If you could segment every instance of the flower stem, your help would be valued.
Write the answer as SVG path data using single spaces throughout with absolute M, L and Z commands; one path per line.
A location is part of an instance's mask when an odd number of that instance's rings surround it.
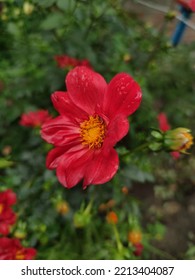
M 144 149 L 148 148 L 149 143 L 147 142 L 148 143 L 144 143 L 130 151 L 127 152 L 121 155 L 121 157 L 124 157 L 131 154 L 132 153 L 134 153 L 141 150 L 146 150 Z
M 120 252 L 123 248 L 123 246 L 120 240 L 120 238 L 119 233 L 115 224 L 113 224 L 113 228 L 116 241 L 118 250 Z
M 94 193 L 91 197 L 91 198 L 87 206 L 84 211 L 85 214 L 89 214 L 91 210 L 93 204 L 94 198 Z

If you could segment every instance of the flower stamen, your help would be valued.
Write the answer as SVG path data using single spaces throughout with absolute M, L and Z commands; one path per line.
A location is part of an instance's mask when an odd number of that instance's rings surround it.
M 89 147 L 91 149 L 97 149 L 101 148 L 102 145 L 104 140 L 106 131 L 106 127 L 105 123 L 102 118 L 101 118 L 97 115 L 93 116 L 89 116 L 89 119 L 84 121 L 80 124 L 80 135 L 82 139 L 82 144 Z
M 25 258 L 23 250 L 17 250 L 16 255 L 15 256 L 16 260 L 24 260 Z
M 0 205 L 0 214 L 3 212 L 4 206 L 1 202 Z

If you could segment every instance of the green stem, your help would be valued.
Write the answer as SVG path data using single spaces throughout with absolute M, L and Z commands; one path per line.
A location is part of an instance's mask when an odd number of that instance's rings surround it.
M 123 246 L 120 240 L 120 238 L 117 228 L 115 224 L 113 224 L 113 228 L 116 241 L 118 250 L 120 252 L 123 248 Z
M 84 211 L 85 214 L 89 214 L 91 210 L 94 200 L 94 193 L 93 193 L 89 202 L 87 206 Z
M 148 148 L 149 143 L 147 142 L 148 143 L 144 143 L 132 150 L 125 153 L 120 156 L 123 157 L 124 157 L 132 153 L 134 153 L 141 150 L 146 150 L 144 149 Z

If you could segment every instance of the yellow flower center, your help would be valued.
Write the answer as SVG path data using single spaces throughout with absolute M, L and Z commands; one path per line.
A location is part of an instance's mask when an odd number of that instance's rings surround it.
M 3 211 L 4 205 L 0 203 L 0 215 Z
M 23 251 L 24 250 L 19 250 L 17 251 L 15 256 L 16 260 L 24 260 L 25 258 Z
M 102 118 L 101 118 L 97 115 L 93 116 L 89 116 L 89 119 L 84 121 L 80 124 L 80 135 L 82 139 L 82 144 L 89 147 L 91 149 L 97 149 L 101 148 L 103 142 L 105 137 L 106 130 L 106 126 Z

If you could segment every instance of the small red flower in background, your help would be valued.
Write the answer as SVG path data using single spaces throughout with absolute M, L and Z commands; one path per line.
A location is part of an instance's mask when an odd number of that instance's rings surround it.
M 161 129 L 164 133 L 165 132 L 171 129 L 171 127 L 169 123 L 168 124 L 168 120 L 166 114 L 162 112 L 162 113 L 159 114 L 157 118 L 158 118 L 159 125 L 160 131 Z M 180 156 L 180 153 L 176 151 L 173 151 L 170 153 L 173 158 L 177 160 Z
M 36 255 L 36 250 L 33 248 L 26 248 L 21 245 L 20 240 L 19 240 L 16 238 L 11 238 L 3 237 L 1 238 L 0 239 L 0 260 L 32 260 Z
M 46 110 L 38 110 L 36 111 L 30 112 L 22 114 L 21 118 L 19 122 L 19 123 L 21 126 L 34 127 L 41 127 L 42 124 L 46 121 L 50 120 L 53 117 L 51 116 L 50 116 L 48 111 Z
M 134 247 L 133 255 L 134 254 L 136 256 L 141 256 L 143 251 L 144 247 L 141 243 L 137 243 L 133 245 Z
M 0 192 L 0 234 L 4 235 L 8 235 L 10 230 L 10 226 L 14 224 L 16 221 L 16 215 L 13 211 L 10 206 L 14 205 L 16 202 L 16 194 L 10 189 L 7 190 L 3 192 Z
M 80 66 L 75 68 L 68 73 L 66 80 L 67 92 L 55 92 L 52 96 L 52 101 L 54 106 L 61 115 L 43 124 L 41 134 L 43 139 L 55 146 L 49 153 L 46 160 L 46 165 L 48 169 L 56 169 L 58 179 L 64 187 L 71 188 L 83 179 L 83 189 L 92 184 L 102 184 L 109 181 L 117 171 L 119 162 L 117 152 L 113 149 L 114 145 L 126 135 L 129 129 L 129 123 L 127 117 L 137 110 L 143 97 L 139 85 L 128 74 L 124 73 L 117 74 L 108 85 L 101 75 L 84 66 Z
M 78 66 L 85 66 L 91 68 L 92 68 L 89 61 L 85 59 L 84 60 L 80 60 L 70 57 L 66 55 L 58 55 L 54 56 L 54 58 L 56 61 L 59 68 L 66 68 L 70 69 L 75 67 Z
M 162 112 L 162 113 L 159 114 L 157 118 L 158 118 L 159 126 L 160 130 L 162 130 L 164 132 L 168 130 L 170 130 L 171 126 L 169 125 L 168 120 L 166 114 Z
M 178 3 L 184 7 L 193 11 L 194 13 L 195 11 L 195 0 L 177 0 Z

